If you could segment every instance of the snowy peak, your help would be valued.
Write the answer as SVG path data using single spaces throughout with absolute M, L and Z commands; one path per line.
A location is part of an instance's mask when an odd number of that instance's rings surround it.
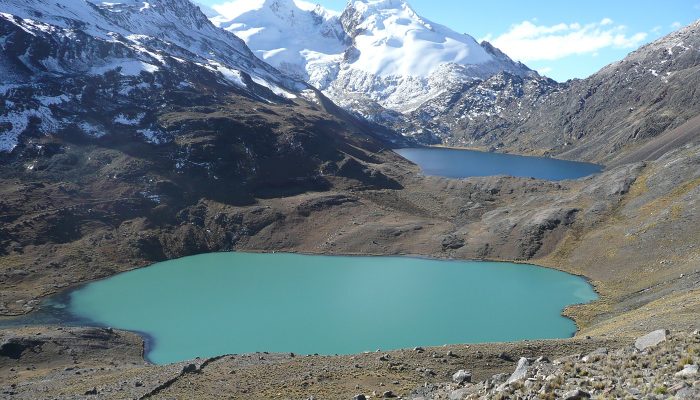
M 460 89 L 464 84 L 477 80 L 484 80 L 504 71 L 519 76 L 529 76 L 534 73 L 523 65 L 515 62 L 489 44 L 481 45 L 471 36 L 458 33 L 446 27 L 423 18 L 404 0 L 350 0 L 342 13 L 336 13 L 300 0 L 236 0 L 215 8 L 221 15 L 212 19 L 214 23 L 244 40 L 257 56 L 288 74 L 306 81 L 321 90 L 335 102 L 370 119 L 375 117 L 357 109 L 358 104 L 373 104 L 403 113 L 414 110 L 426 101 L 442 94 Z
M 337 14 L 308 3 L 289 0 L 236 0 L 214 7 L 221 15 L 212 19 L 215 25 L 233 33 L 245 41 L 258 57 L 290 75 L 318 85 L 328 79 L 326 66 L 339 62 L 350 41 L 343 30 Z M 317 69 L 313 66 L 325 65 Z
M 213 19 L 221 24 L 237 19 L 244 15 L 260 17 L 269 17 L 274 16 L 281 20 L 288 22 L 303 22 L 307 18 L 309 13 L 324 18 L 328 18 L 337 14 L 318 5 L 301 1 L 289 0 L 234 0 L 215 5 L 213 9 L 219 14 Z
M 360 52 L 352 66 L 358 69 L 379 76 L 402 76 L 427 77 L 440 65 L 450 63 L 464 65 L 484 64 L 495 60 L 471 36 L 459 34 L 446 27 L 421 18 L 404 0 L 366 0 L 351 2 L 341 18 L 344 28 L 354 40 L 354 45 Z

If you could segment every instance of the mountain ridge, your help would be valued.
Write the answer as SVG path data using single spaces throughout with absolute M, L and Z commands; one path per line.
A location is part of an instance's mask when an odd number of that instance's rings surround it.
M 378 122 L 377 113 L 368 112 L 364 106 L 357 106 L 358 102 L 373 104 L 388 113 L 404 113 L 419 108 L 421 104 L 467 81 L 487 78 L 504 70 L 520 76 L 537 76 L 536 72 L 512 60 L 488 43 L 480 44 L 470 36 L 456 33 L 448 28 L 422 18 L 404 1 L 366 0 L 349 2 L 342 14 L 331 13 L 319 6 L 313 9 L 299 7 L 293 0 L 284 0 L 285 12 L 282 16 L 275 9 L 276 1 L 263 1 L 252 3 L 245 9 L 234 9 L 238 3 L 228 3 L 217 7 L 222 16 L 212 18 L 215 24 L 242 37 L 258 56 L 291 75 L 305 80 L 329 96 L 333 101 L 367 119 Z M 306 20 L 306 26 L 298 26 Z

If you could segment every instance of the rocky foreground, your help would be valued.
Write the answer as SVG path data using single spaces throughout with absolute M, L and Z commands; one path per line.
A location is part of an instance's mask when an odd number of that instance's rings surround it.
M 700 399 L 700 375 L 697 370 L 700 359 L 700 332 L 670 334 L 663 329 L 638 338 L 633 344 L 617 349 L 600 348 L 585 355 L 578 354 L 551 360 L 544 356 L 535 359 L 521 358 L 512 374 L 498 374 L 487 380 L 471 384 L 471 373 L 462 369 L 453 375 L 453 382 L 439 385 L 428 385 L 415 391 L 409 398 L 416 399 L 448 399 L 452 400 L 473 399 L 555 399 L 578 400 L 591 398 L 602 399 Z
M 356 399 L 399 398 L 417 400 L 440 399 L 458 400 L 467 399 L 700 399 L 700 331 L 688 332 L 659 330 L 638 338 L 585 337 L 566 340 L 532 341 L 513 343 L 445 346 L 343 356 L 329 356 L 261 353 L 215 357 L 156 367 L 142 361 L 143 343 L 137 335 L 109 329 L 32 327 L 10 332 L 0 332 L 0 398 L 15 399 L 190 399 L 194 398 L 237 399 Z

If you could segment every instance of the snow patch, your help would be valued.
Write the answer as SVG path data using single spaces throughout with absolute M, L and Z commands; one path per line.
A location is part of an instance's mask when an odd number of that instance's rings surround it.
M 148 89 L 152 86 L 150 84 L 145 82 L 141 82 L 141 83 L 134 85 L 126 85 L 119 90 L 119 94 L 126 96 L 130 94 L 133 91 L 139 89 Z
M 124 76 L 137 76 L 144 72 L 151 74 L 159 70 L 159 67 L 139 60 L 121 59 L 104 66 L 91 68 L 90 74 L 95 75 L 102 75 L 108 72 L 118 70 L 119 73 Z
M 14 84 L 1 84 L 0 87 L 0 95 L 6 96 L 9 91 L 10 91 L 17 88 L 22 87 L 22 85 Z
M 40 120 L 39 130 L 44 133 L 49 132 L 53 132 L 59 129 L 60 125 L 54 118 L 50 110 L 44 106 L 37 109 L 31 109 L 14 112 L 10 112 L 4 115 L 0 116 L 0 152 L 10 152 L 19 144 L 19 136 L 28 128 L 30 119 L 36 118 Z
M 146 129 L 141 129 L 136 131 L 139 133 L 145 138 L 147 142 L 154 144 L 162 144 L 168 142 L 162 135 L 159 131 L 149 128 Z
M 306 89 L 300 93 L 302 97 L 303 98 L 308 101 L 312 102 L 316 104 L 320 104 L 320 102 L 316 94 L 317 93 L 310 89 Z
M 222 74 L 225 79 L 237 86 L 244 88 L 248 88 L 244 81 L 241 72 L 224 66 L 216 62 L 212 62 L 212 63 L 217 71 Z
M 145 113 L 140 113 L 136 115 L 136 116 L 132 118 L 122 113 L 120 113 L 114 118 L 113 123 L 130 126 L 135 126 L 140 124 L 145 116 Z
M 77 124 L 80 129 L 86 134 L 92 137 L 96 138 L 100 138 L 106 135 L 106 132 L 102 129 L 90 123 L 84 121 Z
M 35 99 L 41 103 L 43 105 L 48 107 L 48 106 L 60 104 L 66 102 L 70 100 L 68 96 L 64 95 L 61 95 L 57 96 L 35 96 Z
M 253 76 L 252 80 L 257 84 L 267 88 L 271 91 L 278 96 L 283 97 L 289 99 L 293 99 L 297 98 L 297 96 L 288 91 L 285 90 L 278 86 L 263 79 L 259 77 Z
M 147 199 L 157 204 L 160 204 L 161 202 L 161 196 L 156 194 L 152 194 L 148 192 L 144 191 L 139 193 Z

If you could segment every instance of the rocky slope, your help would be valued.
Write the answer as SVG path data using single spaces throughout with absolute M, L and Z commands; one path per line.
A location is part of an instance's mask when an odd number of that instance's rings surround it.
M 558 84 L 551 83 L 535 84 L 531 81 L 524 83 L 509 77 L 498 77 L 492 85 L 505 88 L 513 96 L 505 96 L 498 90 L 487 91 L 483 98 L 487 99 L 487 106 L 475 108 L 489 115 L 485 118 L 471 118 L 475 96 L 469 91 L 437 107 L 437 112 L 428 114 L 434 124 L 448 127 L 449 137 L 447 144 L 502 148 L 510 151 L 555 154 L 562 157 L 614 163 L 623 154 L 634 151 L 651 139 L 666 136 L 655 144 L 663 148 L 665 142 L 673 141 L 678 145 L 696 138 L 697 134 L 687 132 L 679 139 L 680 132 L 672 132 L 700 114 L 700 99 L 696 90 L 700 65 L 700 20 L 691 25 L 639 49 L 621 61 L 611 64 L 589 78 Z M 698 132 L 695 127 L 685 127 L 686 131 Z
M 477 44 L 469 35 L 461 35 L 417 15 L 406 1 L 353 1 L 339 14 L 318 7 L 314 8 L 289 0 L 261 0 L 244 7 L 237 3 L 217 9 L 222 15 L 212 18 L 218 25 L 241 36 L 254 50 L 257 56 L 318 88 L 340 105 L 367 119 L 428 144 L 440 144 L 524 153 L 545 154 L 610 163 L 622 153 L 633 152 L 651 139 L 682 125 L 700 113 L 696 91 L 699 31 L 696 23 L 644 47 L 586 79 L 557 83 L 513 61 L 489 43 Z M 680 142 L 674 134 L 663 141 Z M 688 133 L 683 140 L 692 139 Z
M 535 359 L 521 358 L 512 374 L 499 374 L 479 383 L 471 383 L 471 373 L 455 373 L 452 383 L 420 388 L 409 399 L 448 399 L 452 400 L 473 399 L 494 399 L 527 398 L 581 400 L 592 398 L 652 398 L 696 399 L 700 397 L 700 375 L 697 370 L 700 363 L 700 332 L 669 334 L 666 330 L 660 330 L 638 338 L 634 343 L 614 350 L 603 347 L 587 354 L 576 354 L 550 361 L 546 356 Z
M 15 257 L 38 248 L 45 256 L 56 255 L 51 274 L 61 275 L 67 259 L 96 257 L 82 250 L 116 238 L 110 231 L 128 221 L 155 226 L 172 225 L 181 210 L 206 199 L 230 205 L 252 204 L 256 198 L 288 196 L 312 190 L 323 191 L 333 188 L 397 188 L 401 186 L 374 167 L 389 160 L 404 163 L 398 156 L 382 151 L 403 138 L 347 114 L 310 86 L 288 77 L 256 58 L 238 38 L 213 26 L 200 10 L 186 0 L 114 3 L 74 0 L 64 3 L 5 0 L 0 17 L 0 41 L 3 51 L 0 120 L 1 217 L 0 242 L 3 269 L 11 273 L 2 277 L 3 285 L 13 286 L 20 281 L 36 281 L 33 269 Z M 128 247 L 145 252 L 147 259 L 163 258 L 175 245 L 144 237 Z M 181 232 L 182 247 L 176 253 L 193 253 L 205 249 L 189 233 Z M 229 249 L 239 240 L 237 233 L 205 248 Z M 112 261 L 81 276 L 104 276 L 115 270 Z M 57 248 L 88 239 L 93 244 L 81 243 L 70 256 Z M 252 218 L 279 218 L 274 215 L 252 213 Z M 135 264 L 119 256 L 124 267 Z M 236 218 L 223 224 L 241 224 Z
M 130 136 L 154 144 L 171 143 L 178 134 L 157 119 L 173 105 L 211 107 L 217 96 L 241 96 L 261 104 L 294 104 L 294 100 L 343 117 L 348 117 L 307 84 L 288 77 L 256 58 L 239 38 L 212 25 L 196 6 L 186 0 L 158 1 L 147 3 L 133 1 L 114 3 L 73 0 L 59 4 L 51 1 L 28 2 L 16 0 L 5 0 L 0 18 L 0 35 L 4 57 L 1 64 L 0 93 L 4 106 L 0 112 L 0 152 L 9 152 L 19 145 L 28 145 L 33 138 L 70 132 L 87 140 L 98 141 Z
M 508 399 L 520 398 L 581 400 L 591 398 L 696 399 L 700 393 L 700 333 L 662 330 L 636 338 L 624 337 L 613 339 L 596 338 L 564 341 L 540 341 L 431 348 L 332 357 L 258 353 L 201 359 L 165 366 L 144 365 L 139 358 L 140 343 L 136 335 L 106 329 L 66 328 L 62 330 L 27 328 L 8 335 L 0 334 L 0 394 L 11 399 L 34 399 L 39 392 L 43 397 L 59 399 L 121 398 L 156 399 L 204 397 L 208 398 L 355 399 L 398 398 L 417 400 Z

